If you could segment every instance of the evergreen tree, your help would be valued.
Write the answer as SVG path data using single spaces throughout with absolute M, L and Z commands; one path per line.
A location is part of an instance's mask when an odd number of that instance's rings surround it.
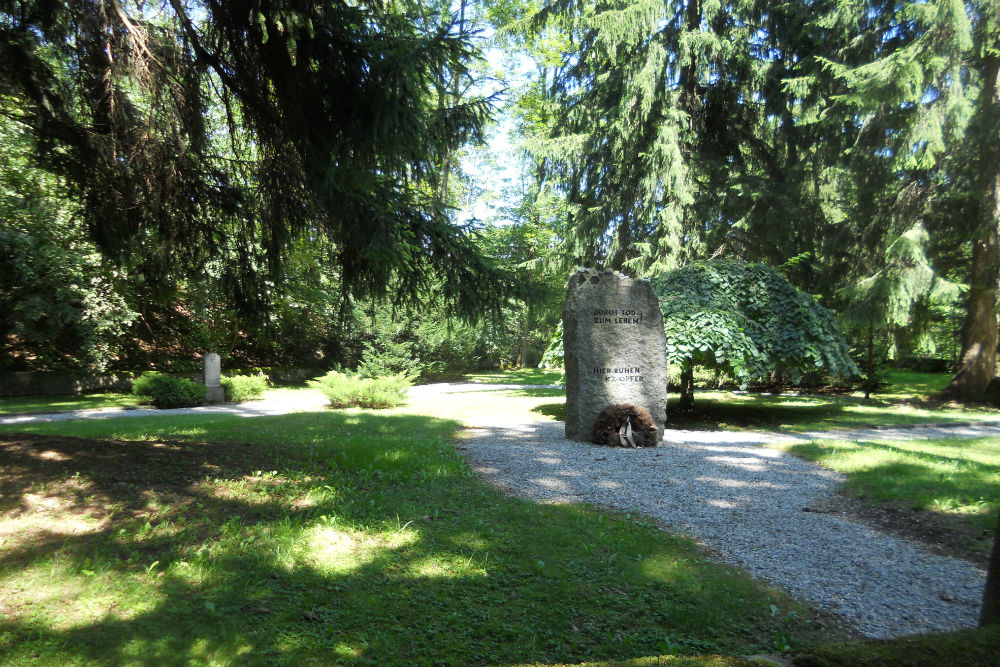
M 449 221 L 445 203 L 434 197 L 433 178 L 461 143 L 477 139 L 490 107 L 486 100 L 450 95 L 443 105 L 435 86 L 464 76 L 473 49 L 460 21 L 440 20 L 440 9 L 413 2 L 305 3 L 294 0 L 172 0 L 161 9 L 145 2 L 120 0 L 3 0 L 0 4 L 0 83 L 15 119 L 33 132 L 39 161 L 74 187 L 92 236 L 110 259 L 142 257 L 150 280 L 172 284 L 180 273 L 199 272 L 212 259 L 224 258 L 226 279 L 247 310 L 262 313 L 269 307 L 264 275 L 279 276 L 282 263 L 297 236 L 322 234 L 332 241 L 343 290 L 356 295 L 384 294 L 391 283 L 399 300 L 426 297 L 433 273 L 437 294 L 465 315 L 480 312 L 489 296 L 510 294 L 509 276 L 481 256 L 472 240 Z
M 566 251 L 583 264 L 598 263 L 639 272 L 655 272 L 698 257 L 725 255 L 779 263 L 792 256 L 819 250 L 830 223 L 831 165 L 847 140 L 841 126 L 816 120 L 825 90 L 807 89 L 803 94 L 789 88 L 790 80 L 831 79 L 815 56 L 832 52 L 846 34 L 810 20 L 829 3 L 799 4 L 686 2 L 668 3 L 621 0 L 601 3 L 556 2 L 539 12 L 533 28 L 562 29 L 568 42 L 547 92 L 556 106 L 547 141 L 534 146 L 542 183 L 556 183 L 571 204 Z
M 930 232 L 955 244 L 970 243 L 973 251 L 967 273 L 969 285 L 961 367 L 944 394 L 956 398 L 978 400 L 995 371 L 997 339 L 995 314 L 998 258 L 997 229 L 1000 219 L 997 204 L 997 179 L 1000 174 L 1000 154 L 997 147 L 1000 134 L 1000 106 L 997 96 L 998 3 L 991 1 L 938 0 L 931 2 L 878 3 L 842 2 L 821 19 L 825 23 L 851 26 L 866 49 L 826 61 L 829 71 L 847 87 L 837 100 L 858 131 L 858 148 L 853 157 L 857 175 L 865 173 L 856 167 L 876 160 L 890 165 L 892 178 L 884 183 L 882 201 L 893 202 L 882 211 L 900 204 L 911 211 L 938 208 L 948 198 L 955 213 L 943 227 L 930 228 Z M 891 238 L 891 230 L 879 228 L 880 237 Z M 891 216 L 883 213 L 875 219 L 889 220 Z
M 865 397 L 869 398 L 874 386 L 874 340 L 876 333 L 912 327 L 917 320 L 914 313 L 927 302 L 948 302 L 958 299 L 959 287 L 936 275 L 925 254 L 928 238 L 926 230 L 919 223 L 898 238 L 888 247 L 883 267 L 874 274 L 840 291 L 847 304 L 841 318 L 849 328 L 860 331 L 866 342 L 866 368 Z

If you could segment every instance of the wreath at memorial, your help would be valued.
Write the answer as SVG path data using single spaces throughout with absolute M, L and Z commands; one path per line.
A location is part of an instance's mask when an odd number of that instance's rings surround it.
M 658 444 L 657 429 L 654 421 L 647 409 L 631 404 L 617 404 L 606 407 L 597 417 L 592 428 L 592 441 L 598 445 L 629 447 L 653 447 Z

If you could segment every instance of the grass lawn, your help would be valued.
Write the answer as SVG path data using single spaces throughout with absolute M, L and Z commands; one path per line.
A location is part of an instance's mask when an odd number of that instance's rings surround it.
M 562 378 L 562 372 L 558 370 L 534 368 L 519 368 L 509 370 L 468 374 L 465 377 L 465 381 L 479 383 L 533 384 L 558 384 Z
M 285 664 L 479 665 L 623 660 L 648 656 L 740 655 L 811 645 L 845 636 L 825 619 L 733 569 L 713 563 L 691 541 L 669 535 L 643 520 L 578 506 L 540 505 L 505 497 L 473 476 L 451 443 L 458 421 L 420 414 L 330 410 L 260 418 L 191 415 L 23 425 L 0 439 L 0 482 L 4 491 L 0 522 L 0 665 Z M 742 664 L 733 658 L 700 658 L 663 664 Z
M 931 402 L 927 399 L 945 386 L 951 378 L 949 374 L 921 373 L 911 371 L 893 370 L 888 373 L 889 384 L 866 401 L 862 393 L 823 395 L 778 395 L 722 391 L 695 391 L 694 412 L 684 414 L 676 409 L 677 398 L 668 401 L 673 410 L 668 409 L 668 427 L 703 430 L 778 429 L 796 432 L 858 427 L 863 426 L 986 420 L 1000 420 L 1000 410 L 989 406 L 969 406 Z
M 121 407 L 138 407 L 151 408 L 149 404 L 141 404 L 141 398 L 132 394 L 114 393 L 97 393 L 93 394 L 23 397 L 10 397 L 0 398 L 0 416 L 19 413 L 49 413 L 91 409 Z M 267 389 L 261 399 L 286 399 L 307 390 L 300 387 L 279 387 Z
M 772 395 L 721 391 L 695 392 L 694 412 L 681 414 L 676 408 L 676 397 L 668 401 L 668 427 L 699 430 L 758 430 L 817 431 L 868 426 L 988 420 L 1000 420 L 1000 410 L 983 406 L 938 405 L 904 399 L 877 397 L 868 400 L 853 395 L 815 396 Z
M 99 393 L 97 394 L 19 397 L 8 397 L 0 398 L 0 415 L 19 413 L 35 413 L 58 412 L 102 408 L 107 407 L 130 407 L 139 405 L 139 399 L 131 394 L 113 393 Z
M 187 664 L 503 665 L 592 663 L 604 667 L 651 665 L 748 665 L 734 656 L 790 650 L 810 655 L 802 665 L 990 665 L 1000 647 L 997 629 L 888 642 L 851 642 L 837 623 L 711 559 L 688 539 L 671 536 L 640 518 L 578 506 L 540 505 L 505 497 L 476 479 L 451 445 L 463 416 L 562 418 L 563 390 L 526 387 L 424 396 L 394 411 L 328 410 L 262 418 L 192 415 L 0 427 L 0 665 Z M 999 440 L 907 443 L 815 443 L 792 451 L 849 474 L 854 496 L 907 505 L 913 512 L 959 516 L 978 531 L 998 509 Z M 479 376 L 481 382 L 547 384 L 546 375 Z
M 797 656 L 794 663 L 797 667 L 995 667 L 1000 650 L 1000 625 L 954 633 L 921 635 L 886 641 L 875 640 L 842 644 L 837 643 L 817 648 L 809 654 Z
M 889 384 L 867 401 L 862 393 L 819 395 L 776 395 L 742 392 L 699 390 L 695 392 L 695 411 L 684 414 L 676 409 L 677 398 L 668 400 L 668 428 L 704 430 L 784 430 L 795 432 L 829 430 L 865 426 L 988 420 L 1000 420 L 1000 410 L 987 406 L 944 405 L 927 401 L 928 397 L 943 388 L 950 379 L 951 375 L 898 370 L 888 372 Z M 482 383 L 530 384 L 556 384 L 562 375 L 559 371 L 536 369 L 517 369 L 507 371 L 468 375 L 467 381 Z M 522 396 L 548 396 L 551 400 L 537 403 L 533 409 L 537 418 L 547 417 L 562 420 L 565 415 L 565 391 L 545 388 L 524 387 Z
M 948 373 L 929 373 L 896 369 L 892 369 L 887 372 L 887 386 L 880 388 L 875 395 L 877 398 L 890 399 L 924 399 L 944 389 L 953 376 Z M 856 394 L 863 397 L 863 391 Z
M 848 475 L 842 491 L 845 496 L 860 502 L 857 508 L 863 516 L 894 532 L 900 532 L 940 547 L 947 553 L 985 564 L 991 548 L 1000 504 L 1000 438 L 958 439 L 941 439 L 926 440 L 824 441 L 774 446 Z

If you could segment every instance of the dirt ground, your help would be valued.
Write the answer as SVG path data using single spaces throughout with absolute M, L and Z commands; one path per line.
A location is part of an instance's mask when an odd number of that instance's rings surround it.
M 129 442 L 46 435 L 0 433 L 0 555 L 9 565 L 54 548 L 69 538 L 77 542 L 106 539 L 119 528 L 155 518 L 162 519 L 182 514 L 195 503 L 216 505 L 225 501 L 217 492 L 204 487 L 203 480 L 210 478 L 252 476 L 255 469 L 267 469 L 269 462 L 251 449 L 205 443 L 158 441 Z M 241 515 L 247 509 L 234 507 L 226 509 Z

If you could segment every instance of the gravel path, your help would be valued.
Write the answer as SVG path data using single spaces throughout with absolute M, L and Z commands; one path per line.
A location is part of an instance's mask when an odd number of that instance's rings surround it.
M 705 544 L 729 562 L 800 597 L 836 613 L 869 637 L 886 638 L 921 632 L 953 630 L 976 626 L 986 572 L 967 561 L 936 555 L 916 544 L 831 515 L 812 511 L 810 507 L 835 494 L 843 476 L 763 445 L 769 442 L 830 438 L 832 433 L 793 434 L 669 431 L 661 447 L 645 449 L 607 448 L 565 440 L 562 422 L 536 421 L 511 425 L 483 421 L 470 427 L 469 438 L 461 440 L 463 451 L 473 468 L 486 480 L 520 497 L 546 502 L 588 503 L 646 515 Z M 970 426 L 858 430 L 838 438 L 984 437 L 1000 435 L 1000 424 Z
M 919 545 L 828 514 L 810 510 L 834 494 L 843 477 L 838 474 L 770 448 L 765 444 L 835 437 L 842 439 L 903 439 L 941 437 L 1000 436 L 1000 423 L 873 429 L 798 434 L 668 431 L 661 447 L 645 449 L 606 448 L 565 440 L 563 422 L 533 421 L 512 424 L 484 418 L 473 422 L 461 446 L 472 467 L 487 480 L 516 495 L 545 502 L 584 502 L 647 515 L 704 543 L 728 561 L 796 595 L 840 615 L 869 637 L 886 638 L 921 632 L 957 629 L 976 626 L 986 573 L 969 562 L 932 554 Z M 43 415 L 17 415 L 0 418 L 0 424 L 188 413 L 233 414 L 249 417 L 320 408 L 325 401 L 318 396 L 174 410 L 110 409 Z M 505 388 L 501 385 L 426 385 L 412 390 L 433 395 Z

